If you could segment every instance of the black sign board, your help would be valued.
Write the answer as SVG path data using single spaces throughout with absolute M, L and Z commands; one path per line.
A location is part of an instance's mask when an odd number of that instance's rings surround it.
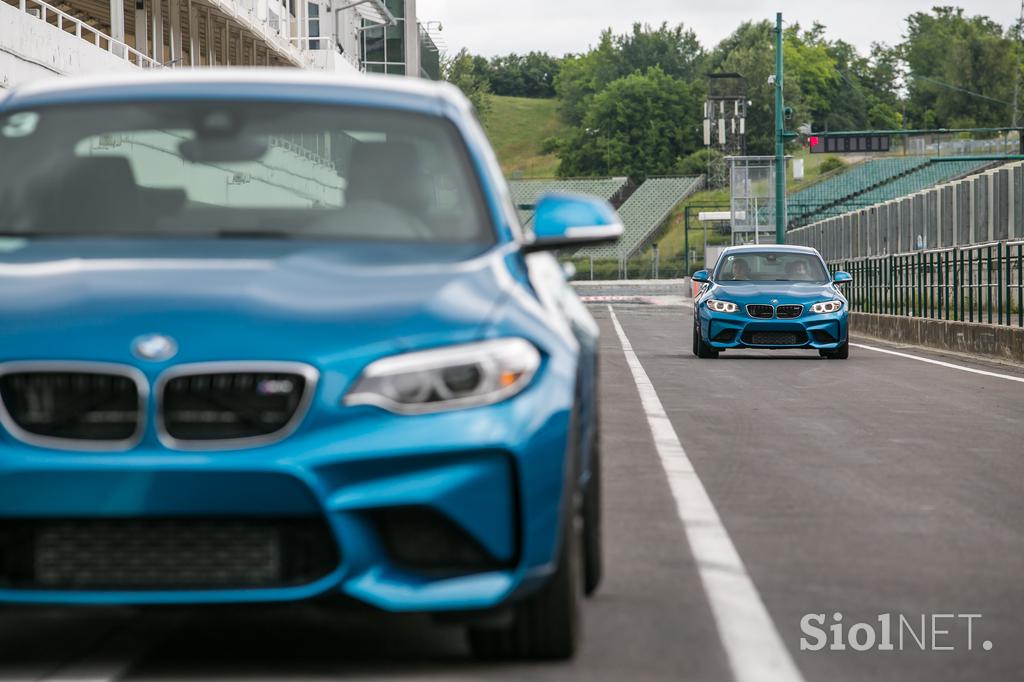
M 869 134 L 861 135 L 853 135 L 831 136 L 827 134 L 811 134 L 808 139 L 811 153 L 855 153 L 888 152 L 890 148 L 890 136 Z

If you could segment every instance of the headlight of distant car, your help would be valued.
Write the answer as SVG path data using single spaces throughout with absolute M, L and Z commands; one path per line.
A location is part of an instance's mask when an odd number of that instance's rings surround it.
M 709 299 L 707 303 L 708 308 L 716 312 L 731 313 L 738 312 L 738 307 L 736 303 L 714 299 Z
M 401 354 L 377 360 L 366 367 L 359 379 L 343 401 L 347 405 L 374 405 L 398 414 L 422 414 L 497 403 L 522 391 L 531 381 L 540 363 L 540 353 L 530 342 L 519 338 L 507 338 Z
M 843 305 L 842 301 L 836 300 L 826 301 L 816 303 L 811 306 L 811 312 L 816 314 L 833 313 L 839 311 Z

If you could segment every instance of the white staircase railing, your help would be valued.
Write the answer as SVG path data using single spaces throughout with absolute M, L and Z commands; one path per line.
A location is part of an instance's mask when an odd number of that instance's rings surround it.
M 55 25 L 58 29 L 67 32 L 73 31 L 75 36 L 92 42 L 97 48 L 104 49 L 110 53 L 129 62 L 133 62 L 144 68 L 162 68 L 162 64 L 122 41 L 116 39 L 102 32 L 85 22 L 53 6 L 42 0 L 19 0 L 19 9 L 23 12 L 30 14 L 51 25 Z

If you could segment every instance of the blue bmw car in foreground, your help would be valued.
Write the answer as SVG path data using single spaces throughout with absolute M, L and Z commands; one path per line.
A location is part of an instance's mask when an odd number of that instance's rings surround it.
M 852 279 L 848 273 L 840 271 L 831 276 L 820 254 L 814 248 L 779 245 L 748 245 L 725 248 L 712 271 L 702 270 L 694 273 L 693 280 L 703 284 L 694 301 L 693 354 L 701 358 L 716 358 L 721 351 L 746 348 L 778 349 L 795 348 L 817 349 L 821 356 L 832 359 L 847 359 L 849 355 L 848 326 L 848 303 L 839 286 Z
M 467 100 L 453 87 L 403 79 L 326 77 L 282 69 L 264 72 L 217 70 L 131 78 L 59 81 L 14 89 L 0 101 L 0 604 L 134 605 L 284 602 L 339 596 L 393 612 L 425 612 L 467 624 L 473 651 L 482 657 L 557 658 L 572 656 L 578 639 L 580 595 L 596 590 L 601 576 L 596 327 L 549 250 L 616 240 L 623 228 L 607 202 L 566 194 L 541 199 L 531 232 L 524 234 L 496 160 Z

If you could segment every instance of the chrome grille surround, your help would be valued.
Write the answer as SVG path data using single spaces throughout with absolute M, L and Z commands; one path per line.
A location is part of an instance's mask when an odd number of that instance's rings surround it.
M 304 363 L 283 361 L 247 361 L 220 361 L 184 364 L 171 367 L 158 377 L 154 391 L 156 406 L 156 424 L 157 434 L 161 442 L 170 449 L 195 451 L 200 450 L 235 450 L 269 445 L 281 441 L 295 431 L 307 413 L 314 396 L 320 373 L 313 367 Z M 233 373 L 283 373 L 301 375 L 304 381 L 303 393 L 289 421 L 282 427 L 271 433 L 247 437 L 199 440 L 176 438 L 168 432 L 165 422 L 164 393 L 169 382 L 178 378 L 197 375 L 232 374 Z
M 775 310 L 776 316 L 779 319 L 794 319 L 799 317 L 803 314 L 804 306 L 800 304 L 783 304 L 777 306 Z
M 771 319 L 774 315 L 774 307 L 769 304 L 746 304 L 746 311 L 749 316 L 758 319 Z
M 0 377 L 16 374 L 29 373 L 43 374 L 50 373 L 86 374 L 115 376 L 129 379 L 135 384 L 137 395 L 137 418 L 135 431 L 129 438 L 112 440 L 71 438 L 41 435 L 24 429 L 13 417 L 4 401 L 0 398 L 0 422 L 11 436 L 29 445 L 52 449 L 92 452 L 115 451 L 126 451 L 140 444 L 145 432 L 149 391 L 149 383 L 143 373 L 135 367 L 115 363 L 69 360 L 40 360 L 36 361 L 13 361 L 0 363 Z

